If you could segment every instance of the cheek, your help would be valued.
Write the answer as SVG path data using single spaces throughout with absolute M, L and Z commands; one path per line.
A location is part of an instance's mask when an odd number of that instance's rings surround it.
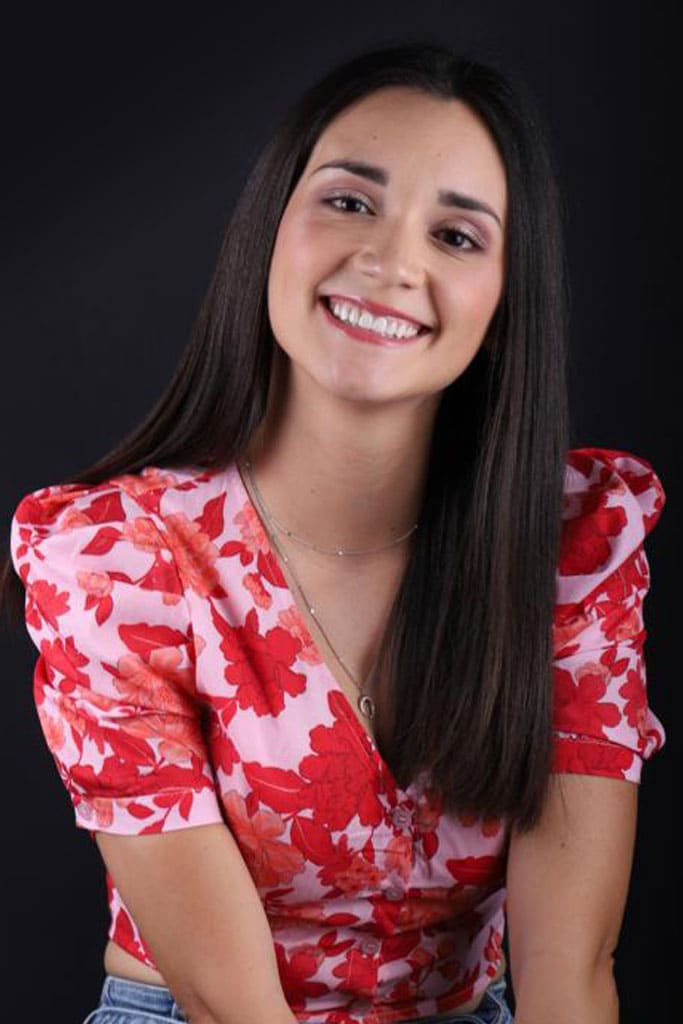
M 301 277 L 301 269 L 300 265 L 302 248 L 301 240 L 283 218 L 280 224 L 271 259 L 268 282 L 268 299 L 269 311 L 274 329 L 277 321 L 281 321 L 291 312 L 296 294 L 295 283 Z
M 326 246 L 323 232 L 313 224 L 309 218 L 300 215 L 289 217 L 285 215 L 280 223 L 273 257 L 277 264 L 278 275 L 291 281 L 298 282 L 307 281 L 319 265 Z
M 279 227 L 272 256 L 270 273 L 271 283 L 276 292 L 286 285 L 288 279 L 296 269 L 292 267 L 292 262 L 296 260 L 300 248 L 295 242 L 294 233 L 283 219 Z
M 489 265 L 483 266 L 465 280 L 461 281 L 459 288 L 454 291 L 453 308 L 467 319 L 474 326 L 481 323 L 487 323 L 493 314 L 502 294 L 503 280 L 502 269 L 498 266 Z
M 300 217 L 289 217 L 285 215 L 280 223 L 272 256 L 268 282 L 268 310 L 272 328 L 277 339 L 282 345 L 285 339 L 298 338 L 301 317 L 308 315 L 316 291 L 325 272 L 325 265 L 321 255 L 320 242 L 310 224 Z

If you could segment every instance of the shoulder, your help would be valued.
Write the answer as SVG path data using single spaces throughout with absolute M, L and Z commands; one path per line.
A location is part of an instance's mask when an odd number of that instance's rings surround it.
M 222 821 L 203 737 L 203 694 L 198 687 L 196 665 L 204 641 L 194 630 L 188 593 L 202 577 L 193 557 L 203 544 L 191 531 L 186 500 L 203 494 L 215 474 L 205 478 L 201 469 L 175 470 L 147 467 L 139 472 L 124 474 L 95 483 L 58 483 L 31 491 L 16 505 L 11 528 L 11 560 L 26 589 L 25 628 L 39 653 L 33 675 L 33 693 L 43 733 L 74 804 L 77 826 L 123 834 L 157 832 Z M 186 536 L 194 547 L 184 548 Z
M 26 493 L 15 507 L 10 524 L 10 552 L 15 570 L 25 584 L 30 584 L 36 576 L 44 576 L 55 563 L 78 571 L 90 568 L 96 571 L 119 572 L 123 581 L 127 574 L 139 577 L 153 556 L 158 574 L 164 574 L 164 567 L 176 560 L 178 538 L 186 534 L 182 523 L 191 521 L 195 507 L 203 509 L 219 483 L 220 473 L 197 466 L 174 468 L 147 466 L 138 471 L 114 476 L 97 483 L 67 482 L 43 486 Z M 164 580 L 158 580 L 159 588 L 178 593 L 181 584 L 169 567 Z
M 650 570 L 643 542 L 660 517 L 665 501 L 664 487 L 651 464 L 642 457 L 629 452 L 600 448 L 572 449 L 567 456 L 561 547 L 557 577 L 553 635 L 554 657 L 554 771 L 610 776 L 638 783 L 643 761 L 661 748 L 666 738 L 663 724 L 649 706 L 643 645 L 646 637 L 643 603 L 650 586 Z
M 660 479 L 650 462 L 643 457 L 627 451 L 595 447 L 571 449 L 566 456 L 562 531 L 558 571 L 560 603 L 575 602 L 585 597 L 624 563 L 639 558 L 645 537 L 651 532 L 661 515 L 666 499 L 664 488 Z
M 166 468 L 149 465 L 135 472 L 113 476 L 97 483 L 70 482 L 50 484 L 35 489 L 22 496 L 15 508 L 12 517 L 12 528 L 34 531 L 41 537 L 84 526 L 130 521 L 143 514 L 158 522 L 163 522 L 167 514 L 192 504 L 192 495 L 203 501 L 219 487 L 222 471 L 193 466 Z

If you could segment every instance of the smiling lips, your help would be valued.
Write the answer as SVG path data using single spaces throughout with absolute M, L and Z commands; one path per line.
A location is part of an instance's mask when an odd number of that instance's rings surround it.
M 359 307 L 346 302 L 334 302 L 334 312 L 327 297 L 321 297 L 320 306 L 326 318 L 334 328 L 356 340 L 386 347 L 402 347 L 422 337 L 429 332 L 426 328 L 418 329 L 411 323 L 404 321 L 390 321 L 385 315 L 377 318 L 368 309 L 363 309 L 360 318 L 358 317 Z M 345 314 L 351 308 L 346 320 L 340 313 Z M 384 325 L 379 323 L 384 319 Z
M 337 294 L 331 294 L 322 297 L 330 302 L 346 303 L 366 310 L 374 316 L 385 316 L 400 321 L 417 328 L 423 331 L 431 329 L 430 325 L 425 324 L 389 306 L 356 296 L 349 296 Z

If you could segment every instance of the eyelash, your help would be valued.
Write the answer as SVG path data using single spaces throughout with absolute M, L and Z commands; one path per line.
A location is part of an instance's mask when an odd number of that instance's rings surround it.
M 366 200 L 351 192 L 341 192 L 324 198 L 322 202 L 327 205 L 332 206 L 333 202 L 340 199 L 353 200 L 364 205 L 370 210 L 370 206 Z M 459 235 L 467 239 L 471 244 L 474 249 L 482 249 L 483 245 L 479 242 L 475 236 L 456 228 L 445 228 L 444 231 L 449 231 L 454 234 Z M 457 251 L 469 251 L 459 246 L 455 246 L 449 243 L 448 244 Z M 333 207 L 335 210 L 339 207 Z

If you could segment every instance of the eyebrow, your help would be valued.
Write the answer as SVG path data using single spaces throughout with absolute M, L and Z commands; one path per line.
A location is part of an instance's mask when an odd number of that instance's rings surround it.
M 313 173 L 328 168 L 339 168 L 372 181 L 383 186 L 387 185 L 389 181 L 389 172 L 380 167 L 360 160 L 338 159 L 321 164 Z M 502 224 L 498 215 L 488 204 L 477 198 L 455 190 L 443 189 L 437 193 L 439 205 L 454 207 L 486 213 L 495 219 L 502 230 Z

